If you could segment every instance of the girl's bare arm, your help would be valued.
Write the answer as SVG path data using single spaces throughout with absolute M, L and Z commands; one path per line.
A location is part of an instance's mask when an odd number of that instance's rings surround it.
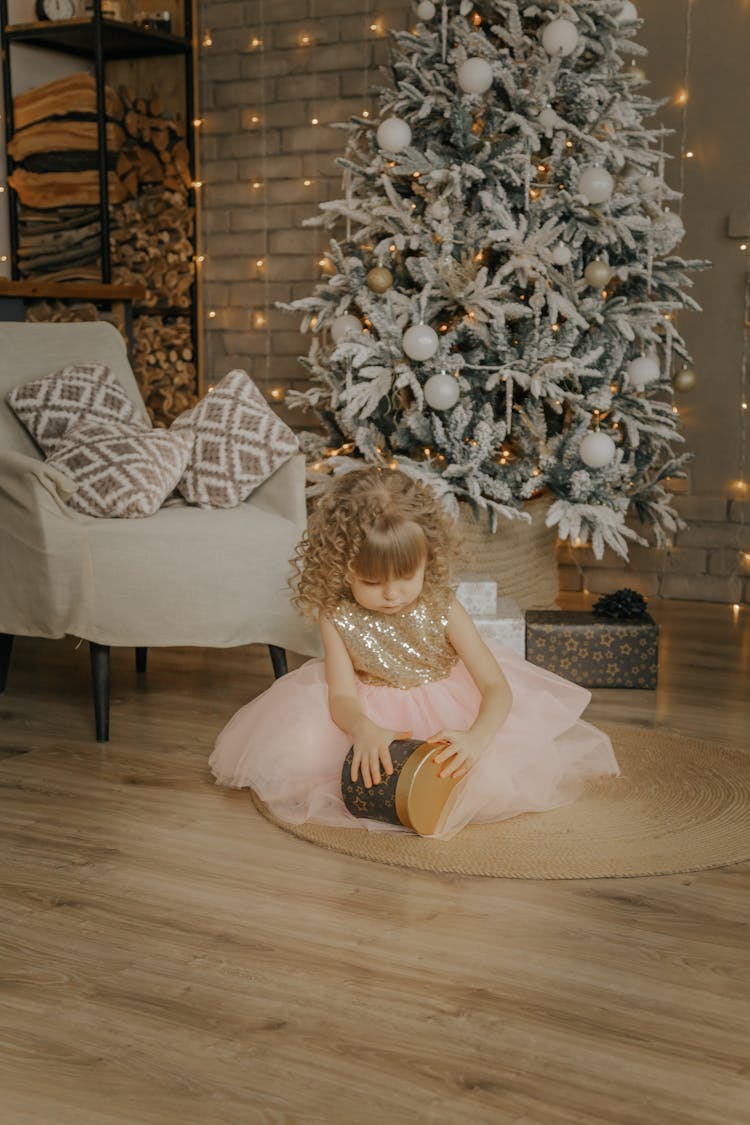
M 449 738 L 450 745 L 436 755 L 435 761 L 446 763 L 441 776 L 463 776 L 477 760 L 509 714 L 512 703 L 512 694 L 506 678 L 494 657 L 478 633 L 471 619 L 459 602 L 454 599 L 448 621 L 447 636 L 472 677 L 482 697 L 477 716 L 469 731 L 438 731 L 431 738 L 431 742 Z

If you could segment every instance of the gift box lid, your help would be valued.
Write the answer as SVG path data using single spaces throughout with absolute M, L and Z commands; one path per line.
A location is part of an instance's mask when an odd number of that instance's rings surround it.
M 537 610 L 529 609 L 525 615 L 527 628 L 532 627 L 561 627 L 568 628 L 589 627 L 593 625 L 616 626 L 628 629 L 639 629 L 645 625 L 658 629 L 656 623 L 649 613 L 644 613 L 638 617 L 626 618 L 613 617 L 596 614 L 591 611 L 561 610 Z

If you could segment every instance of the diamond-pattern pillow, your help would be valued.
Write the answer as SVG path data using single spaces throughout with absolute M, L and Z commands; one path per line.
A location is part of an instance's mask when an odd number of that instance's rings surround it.
M 48 463 L 58 468 L 75 481 L 77 489 L 67 502 L 70 507 L 89 516 L 134 518 L 152 515 L 175 488 L 188 463 L 194 436 L 191 428 L 139 430 L 113 422 L 89 421 L 70 428 Z
M 140 412 L 107 366 L 99 364 L 78 364 L 65 367 L 47 376 L 16 387 L 8 394 L 8 404 L 43 451 L 49 455 L 55 451 L 71 427 L 85 420 L 121 423 L 145 432 L 150 428 Z
M 194 407 L 180 415 L 173 424 L 173 430 L 188 426 L 195 432 L 194 445 L 187 470 L 178 485 L 178 491 L 189 502 L 205 508 L 231 508 L 240 503 L 278 468 L 299 450 L 298 442 L 292 430 L 275 414 L 245 371 L 236 369 L 231 371 Z

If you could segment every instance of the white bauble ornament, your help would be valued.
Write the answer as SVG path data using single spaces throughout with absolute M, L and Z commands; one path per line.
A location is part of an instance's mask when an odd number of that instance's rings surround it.
M 638 181 L 638 188 L 644 193 L 649 193 L 654 191 L 661 186 L 662 181 L 658 176 L 651 174 L 643 174 Z
M 419 19 L 425 21 L 431 20 L 434 16 L 436 11 L 435 5 L 429 0 L 422 0 L 422 2 L 418 4 L 416 11 Z
M 639 19 L 638 11 L 635 5 L 629 0 L 624 0 L 616 17 L 617 24 L 631 23 Z
M 579 190 L 586 198 L 590 204 L 596 204 L 604 202 L 610 198 L 614 187 L 614 179 L 606 169 L 597 165 L 593 165 L 584 169 L 579 179 Z
M 362 324 L 358 318 L 349 314 L 345 314 L 334 319 L 331 325 L 331 335 L 335 344 L 354 338 L 362 333 Z
M 410 327 L 403 335 L 402 344 L 405 354 L 414 360 L 422 361 L 432 358 L 438 349 L 438 335 L 429 325 L 419 324 Z
M 436 410 L 445 410 L 451 408 L 458 400 L 460 392 L 457 378 L 443 372 L 430 377 L 424 385 L 424 391 L 425 399 L 429 406 Z
M 539 114 L 537 119 L 544 129 L 553 129 L 557 123 L 557 116 L 554 110 L 549 106 L 545 106 Z
M 366 283 L 369 289 L 373 292 L 379 294 L 385 293 L 393 284 L 393 276 L 390 270 L 385 267 L 374 267 L 368 271 L 366 278 Z
M 660 368 L 656 359 L 652 356 L 641 356 L 629 362 L 625 370 L 627 384 L 631 389 L 640 390 L 648 384 L 659 378 Z
M 697 384 L 697 373 L 693 368 L 685 367 L 676 373 L 673 380 L 673 384 L 676 390 L 683 393 L 693 390 Z
M 397 117 L 392 117 L 384 120 L 377 129 L 377 140 L 380 147 L 389 152 L 398 152 L 410 145 L 412 134 L 411 129 L 407 122 Z
M 550 255 L 551 259 L 554 264 L 562 266 L 568 264 L 571 260 L 572 254 L 569 248 L 564 243 L 559 243 L 552 248 Z
M 581 459 L 588 467 L 596 469 L 601 468 L 610 463 L 615 455 L 616 447 L 614 442 L 609 435 L 600 431 L 590 431 L 582 440 L 579 449 L 579 455 Z
M 482 58 L 469 58 L 458 67 L 457 74 L 457 80 L 459 85 L 464 92 L 474 94 L 481 94 L 485 92 L 491 87 L 493 80 L 493 74 L 490 64 Z
M 588 285 L 594 288 L 604 288 L 611 278 L 613 272 L 610 266 L 605 262 L 599 259 L 595 259 L 588 264 L 584 272 L 584 277 Z
M 549 55 L 557 57 L 566 57 L 573 53 L 578 43 L 578 33 L 574 24 L 568 20 L 560 18 L 547 23 L 542 35 L 542 43 L 545 50 Z

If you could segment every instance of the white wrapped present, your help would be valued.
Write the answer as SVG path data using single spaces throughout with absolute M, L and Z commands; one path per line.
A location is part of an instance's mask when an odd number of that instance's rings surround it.
M 497 585 L 495 581 L 466 579 L 459 582 L 457 587 L 456 594 L 457 599 L 471 617 L 479 616 L 484 617 L 494 617 L 497 612 Z
M 499 598 L 497 604 L 497 612 L 492 615 L 471 615 L 474 623 L 480 635 L 486 641 L 494 641 L 510 647 L 522 656 L 525 656 L 525 616 L 513 598 Z

